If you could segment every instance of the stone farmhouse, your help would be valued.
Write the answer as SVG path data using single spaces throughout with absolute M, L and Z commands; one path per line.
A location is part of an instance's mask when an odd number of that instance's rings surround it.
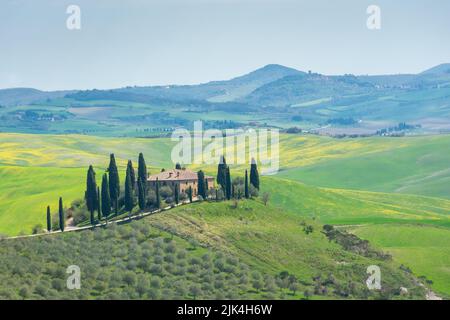
M 159 173 L 149 176 L 147 180 L 147 184 L 152 188 L 154 188 L 156 184 L 156 181 L 159 181 L 159 186 L 169 186 L 173 188 L 177 185 L 179 186 L 179 191 L 187 193 L 187 190 L 192 186 L 193 196 L 197 196 L 198 180 L 197 172 L 192 171 L 187 169 L 170 169 L 172 170 L 163 171 Z M 214 188 L 215 184 L 214 185 L 215 181 L 214 177 L 205 175 L 205 179 L 207 183 L 208 188 Z

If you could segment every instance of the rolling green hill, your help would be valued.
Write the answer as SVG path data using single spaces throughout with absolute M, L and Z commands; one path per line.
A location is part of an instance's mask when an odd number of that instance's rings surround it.
M 144 152 L 151 172 L 171 167 L 170 150 L 174 143 L 167 139 L 100 138 L 91 136 L 29 135 L 0 133 L 0 173 L 2 180 L 0 187 L 0 233 L 15 234 L 22 232 L 28 233 L 35 224 L 44 222 L 42 213 L 49 204 L 56 209 L 56 201 L 60 195 L 64 197 L 66 205 L 83 194 L 85 186 L 85 170 L 89 164 L 95 165 L 98 178 L 107 166 L 110 152 L 115 153 L 119 166 L 124 169 L 127 159 L 136 160 L 138 152 Z M 450 142 L 450 136 L 354 139 L 335 139 L 313 136 L 281 135 L 280 150 L 281 171 L 278 176 L 284 178 L 303 181 L 309 185 L 331 187 L 339 189 L 347 188 L 372 190 L 385 192 L 412 193 L 446 197 L 448 188 L 445 182 L 449 156 L 446 151 Z M 334 208 L 327 209 L 335 222 L 341 222 L 340 218 L 349 216 L 348 223 L 365 220 L 370 211 L 358 211 L 361 196 L 367 197 L 373 193 L 355 192 L 356 198 L 351 191 L 321 189 L 306 187 L 302 193 L 311 195 L 311 200 L 317 195 L 323 196 L 319 203 L 311 202 L 309 207 L 320 211 L 332 201 L 337 201 Z M 402 201 L 400 206 L 392 205 L 384 209 L 388 220 L 390 210 L 404 210 L 405 216 L 412 210 L 411 219 L 423 219 L 423 215 L 416 215 L 414 208 L 420 208 L 424 198 L 409 196 L 400 197 L 384 194 L 372 198 L 373 208 L 392 197 L 394 202 Z M 447 202 L 435 199 L 428 209 L 431 219 L 436 212 L 446 212 L 438 208 Z M 232 174 L 242 174 L 244 166 L 232 166 Z M 191 168 L 201 167 L 211 174 L 215 174 L 216 168 L 196 165 Z M 284 201 L 288 203 L 297 199 L 297 195 L 288 195 Z M 425 184 L 422 176 L 428 177 Z M 29 201 L 23 201 L 25 195 Z
M 280 158 L 282 170 L 278 176 L 262 178 L 263 192 L 270 192 L 270 204 L 285 211 L 293 212 L 300 217 L 345 227 L 383 249 L 392 253 L 395 261 L 409 266 L 417 276 L 423 275 L 434 282 L 432 286 L 439 294 L 449 295 L 450 274 L 446 266 L 450 265 L 448 250 L 439 244 L 432 248 L 430 242 L 442 243 L 438 239 L 449 232 L 450 201 L 436 196 L 446 196 L 447 185 L 442 182 L 442 175 L 432 173 L 444 171 L 447 167 L 449 136 L 433 136 L 394 138 L 336 139 L 325 137 L 296 135 L 281 135 Z M 86 168 L 91 163 L 95 166 L 98 179 L 107 165 L 109 153 L 115 152 L 122 175 L 127 159 L 136 159 L 139 152 L 144 152 L 151 173 L 171 166 L 170 151 L 174 143 L 167 139 L 104 138 L 78 135 L 29 135 L 0 133 L 0 234 L 16 235 L 22 232 L 28 234 L 37 223 L 45 225 L 45 209 L 48 204 L 55 210 L 59 196 L 63 196 L 65 205 L 76 199 L 82 198 L 84 192 Z M 412 242 L 408 245 L 408 233 L 415 231 L 429 240 L 422 245 Z M 386 233 L 376 231 L 392 225 L 399 226 L 400 233 L 390 233 L 392 243 L 386 243 Z M 244 166 L 232 166 L 232 176 L 242 175 Z M 217 168 L 200 166 L 211 174 L 215 174 Z M 418 176 L 427 176 L 428 184 L 424 186 Z M 399 189 L 398 185 L 406 185 L 404 181 L 409 181 L 408 188 Z M 396 247 L 397 240 L 406 244 Z M 318 175 L 308 175 L 308 169 Z M 424 259 L 413 259 L 418 254 Z M 418 196 L 430 194 L 435 197 Z M 365 189 L 369 191 L 343 189 Z M 413 192 L 419 195 L 404 194 Z
M 240 122 L 232 124 L 240 127 L 265 125 L 286 128 L 297 126 L 305 129 L 322 131 L 334 134 L 345 133 L 367 134 L 403 122 L 421 125 L 421 132 L 431 133 L 450 132 L 450 76 L 447 65 L 438 66 L 420 74 L 407 75 L 356 76 L 351 74 L 332 76 L 300 71 L 279 65 L 268 65 L 247 74 L 225 81 L 214 81 L 197 85 L 175 85 L 142 87 L 130 86 L 116 89 L 100 90 L 46 92 L 25 88 L 0 90 L 0 130 L 7 132 L 36 133 L 72 133 L 108 136 L 158 136 L 176 127 L 190 127 L 193 120 L 214 121 L 209 125 L 221 128 L 215 121 L 231 120 Z M 323 126 L 331 121 L 345 118 L 353 119 L 353 123 L 340 125 L 336 124 Z
M 416 194 L 440 197 L 450 198 L 450 170 L 449 166 L 450 160 L 450 136 L 423 136 L 425 137 L 393 138 L 387 141 L 382 138 L 373 138 L 362 140 L 355 140 L 355 143 L 364 143 L 367 148 L 374 148 L 368 152 L 362 152 L 361 147 L 351 151 L 341 150 L 341 155 L 327 156 L 318 159 L 313 163 L 282 171 L 278 176 L 322 187 L 356 189 L 390 192 Z M 352 143 L 348 141 L 342 143 L 336 142 L 337 147 Z M 315 149 L 320 150 L 321 146 L 317 145 Z M 385 148 L 381 148 L 384 144 Z
M 262 181 L 263 190 L 271 194 L 271 203 L 285 210 L 290 210 L 303 217 L 315 218 L 322 222 L 340 226 L 369 241 L 377 247 L 393 255 L 394 260 L 410 267 L 416 276 L 423 276 L 432 281 L 431 287 L 444 296 L 450 296 L 450 269 L 450 249 L 448 245 L 450 238 L 450 201 L 442 199 L 407 195 L 332 189 L 315 188 L 296 182 L 271 178 Z
M 368 240 L 374 245 L 393 255 L 396 261 L 412 268 L 413 272 L 418 276 L 423 276 L 432 281 L 432 288 L 450 298 L 450 291 L 448 285 L 450 278 L 450 248 L 448 244 L 450 243 L 450 232 L 449 228 L 442 228 L 424 225 L 415 225 L 383 224 L 381 225 L 367 225 L 349 228 L 349 230 L 364 239 Z
M 287 210 L 292 210 L 306 217 L 315 217 L 325 223 L 343 225 L 350 224 L 415 223 L 450 227 L 450 200 L 419 196 L 347 190 L 343 189 L 328 189 L 313 187 L 296 182 L 277 178 L 268 177 L 263 179 L 262 186 L 262 192 L 269 192 L 272 196 L 272 203 Z
M 57 209 L 59 196 L 63 197 L 66 206 L 69 206 L 71 201 L 82 197 L 85 187 L 85 169 L 77 168 L 50 168 L 28 167 L 8 167 L 0 166 L 0 234 L 5 235 L 30 234 L 33 227 L 38 224 L 45 225 L 44 213 L 48 204 L 51 207 L 54 213 Z
M 385 137 L 378 137 L 351 139 L 339 139 L 310 135 L 281 134 L 279 151 L 280 169 L 278 176 L 312 185 L 324 187 L 424 195 L 437 197 L 450 198 L 450 173 L 448 165 L 450 161 L 450 135 L 418 136 L 397 138 Z M 115 153 L 121 166 L 125 166 L 127 159 L 136 159 L 138 152 L 143 152 L 149 160 L 149 165 L 159 168 L 167 168 L 173 166 L 170 156 L 170 152 L 175 143 L 168 138 L 150 139 L 138 138 L 108 138 L 80 135 L 31 135 L 0 133 L 0 165 L 8 166 L 55 167 L 87 167 L 90 163 L 100 168 L 106 168 L 110 153 Z M 206 169 L 215 172 L 215 166 Z M 242 165 L 233 168 L 243 169 Z
M 240 201 L 236 207 L 232 202 L 210 203 L 199 203 L 183 206 L 124 225 L 111 225 L 106 228 L 25 239 L 4 240 L 0 242 L 0 258 L 2 262 L 0 277 L 0 297 L 9 299 L 26 298 L 53 298 L 82 299 L 105 298 L 111 299 L 198 298 L 297 299 L 301 298 L 330 299 L 424 299 L 425 292 L 408 273 L 400 269 L 398 264 L 369 250 L 358 254 L 353 250 L 346 250 L 339 244 L 330 240 L 321 232 L 322 224 L 253 200 Z M 78 264 L 83 275 L 81 290 L 67 290 L 64 284 L 65 271 L 68 265 Z M 381 291 L 369 291 L 365 284 L 367 266 L 376 264 L 380 267 L 383 275 Z M 400 287 L 408 288 L 408 295 L 400 295 Z M 305 226 L 309 226 L 313 232 L 305 233 Z

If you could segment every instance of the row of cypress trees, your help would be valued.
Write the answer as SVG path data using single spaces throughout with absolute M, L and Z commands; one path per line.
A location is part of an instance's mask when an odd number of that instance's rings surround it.
M 90 213 L 90 223 L 94 225 L 96 221 L 94 213 L 97 210 L 97 220 L 99 221 L 103 218 L 108 219 L 112 212 L 113 207 L 116 216 L 118 213 L 118 201 L 120 194 L 120 180 L 114 154 L 111 154 L 109 165 L 106 172 L 102 176 L 101 188 L 97 187 L 96 178 L 96 174 L 91 164 L 87 171 L 85 198 L 86 206 Z M 125 210 L 131 213 L 135 205 L 135 199 L 137 194 L 137 202 L 140 209 L 144 210 L 146 206 L 146 202 L 147 186 L 146 182 L 148 174 L 146 163 L 143 154 L 140 153 L 138 159 L 138 168 L 137 181 L 135 172 L 131 159 L 127 164 L 124 193 L 124 202 Z M 224 192 L 225 198 L 229 201 L 232 197 L 233 193 L 231 176 L 229 167 L 226 163 L 225 157 L 222 155 L 218 167 L 217 178 L 217 182 Z M 246 169 L 245 171 L 244 186 L 244 194 L 245 198 L 250 198 L 249 183 L 255 188 L 259 190 L 260 185 L 259 180 L 259 175 L 256 162 L 253 158 L 250 169 L 250 180 Z M 197 174 L 198 180 L 198 195 L 205 199 L 207 198 L 208 184 L 204 173 L 201 169 Z M 64 232 L 65 220 L 62 198 L 59 198 L 59 229 Z M 50 205 L 47 208 L 47 229 L 50 233 L 52 227 Z M 159 190 L 159 183 L 156 183 L 155 193 L 156 195 L 156 202 L 159 208 L 161 202 Z M 179 202 L 179 189 L 176 185 L 174 192 L 174 200 L 177 205 Z M 189 201 L 192 202 L 193 190 L 189 187 L 188 192 Z M 176 168 L 180 167 L 178 163 Z
M 216 181 L 221 187 L 224 192 L 226 199 L 229 200 L 231 199 L 233 192 L 232 188 L 232 184 L 229 166 L 226 164 L 226 160 L 224 156 L 221 156 L 218 166 Z M 249 171 L 245 170 L 244 186 L 244 194 L 245 198 L 250 198 L 249 187 L 249 183 L 255 188 L 259 190 L 260 186 L 258 169 L 256 161 L 252 158 L 250 170 L 250 181 L 249 181 L 248 172 Z
M 58 215 L 59 217 L 59 228 L 63 233 L 65 226 L 65 216 L 64 212 L 62 196 L 61 198 L 60 196 L 59 201 Z M 47 221 L 47 231 L 50 232 L 52 231 L 52 222 L 51 211 L 50 206 L 47 206 L 47 217 L 46 215 Z
M 119 174 L 114 154 L 111 154 L 108 168 L 102 177 L 101 188 L 97 187 L 96 174 L 92 165 L 90 165 L 87 172 L 85 198 L 86 206 L 90 213 L 90 223 L 94 225 L 96 221 L 94 213 L 96 210 L 98 222 L 103 218 L 107 219 L 112 214 L 112 208 L 117 216 L 119 209 L 118 201 L 120 194 L 120 181 Z M 137 191 L 138 203 L 141 210 L 145 209 L 146 201 L 146 181 L 148 173 L 144 157 L 140 152 L 138 160 L 138 167 L 137 184 L 136 181 L 136 175 L 131 160 L 128 161 L 126 174 L 126 178 L 124 192 L 124 199 L 125 209 L 131 212 L 134 206 L 136 193 Z M 65 222 L 65 216 L 62 201 L 62 197 L 59 200 L 59 229 L 64 232 Z M 50 206 L 47 206 L 47 230 L 52 232 L 52 220 Z
M 101 191 L 96 186 L 95 172 L 90 165 L 87 176 L 87 186 L 85 199 L 91 218 L 91 224 L 95 224 L 94 211 L 98 210 L 98 220 L 101 220 L 102 217 L 106 219 L 111 215 L 113 207 L 115 215 L 118 215 L 119 207 L 118 203 L 121 191 L 120 186 L 120 180 L 114 154 L 110 154 L 110 162 L 107 170 L 102 177 L 102 182 Z M 148 174 L 146 163 L 143 154 L 140 153 L 138 159 L 138 170 L 137 177 L 131 160 L 128 160 L 126 172 L 124 191 L 124 204 L 125 210 L 131 212 L 135 205 L 136 194 L 138 199 L 138 204 L 141 210 L 145 209 L 146 203 L 146 182 Z

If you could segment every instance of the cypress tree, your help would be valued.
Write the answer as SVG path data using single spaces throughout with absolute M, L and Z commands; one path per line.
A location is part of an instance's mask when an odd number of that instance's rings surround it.
M 127 167 L 127 174 L 129 173 L 131 181 L 131 185 L 134 192 L 135 189 L 136 183 L 136 180 L 135 171 L 133 167 L 132 162 L 131 160 L 128 160 Z
M 147 180 L 148 175 L 146 163 L 144 157 L 142 153 L 139 154 L 138 163 L 138 180 L 139 178 L 144 182 L 148 181 Z M 146 187 L 144 183 L 144 185 L 144 190 Z
M 115 159 L 114 154 L 110 154 L 110 161 L 108 169 L 109 177 L 109 191 L 111 199 L 112 202 L 115 210 L 115 213 L 117 216 L 118 212 L 118 199 L 120 195 L 120 181 L 117 167 Z
M 248 177 L 248 173 L 246 169 L 245 172 L 245 181 L 244 188 L 245 198 L 249 199 L 249 190 Z
M 65 218 L 63 206 L 63 201 L 61 196 L 59 199 L 59 212 L 58 210 L 59 216 L 59 226 L 61 231 L 63 232 L 65 227 Z
M 125 205 L 125 209 L 131 213 L 131 212 L 133 208 L 133 191 L 131 183 L 131 175 L 129 171 L 128 171 L 126 176 L 125 185 L 125 200 L 124 198 Z
M 226 188 L 226 167 L 227 169 L 226 161 L 224 157 L 225 156 L 221 156 L 218 166 L 217 178 L 216 179 L 218 184 L 221 185 L 222 189 L 225 190 Z
M 90 224 L 93 225 L 95 224 L 94 212 L 92 211 L 90 211 Z
M 102 205 L 102 209 L 101 207 L 103 217 L 106 219 L 111 213 L 111 200 L 109 190 L 108 175 L 105 173 L 102 178 L 102 187 L 101 191 Z
M 250 182 L 255 188 L 259 190 L 260 185 L 259 180 L 259 176 L 256 162 L 254 158 L 252 158 L 252 160 L 250 172 Z
M 175 186 L 174 195 L 174 199 L 176 204 L 179 204 L 179 186 L 177 183 Z
M 98 204 L 97 193 L 97 188 L 95 176 L 95 172 L 92 166 L 90 164 L 87 174 L 86 188 L 85 197 L 87 207 L 90 212 L 91 218 L 91 225 L 93 222 L 93 217 L 94 213 L 93 213 L 97 208 Z
M 156 207 L 159 209 L 161 206 L 160 194 L 159 189 L 159 181 L 157 177 L 156 182 L 155 188 L 156 198 Z
M 138 202 L 140 210 L 144 210 L 146 206 L 146 199 L 145 186 L 144 188 L 145 183 L 139 177 L 138 179 Z
M 50 206 L 47 206 L 47 231 L 50 232 L 52 231 L 51 214 L 50 210 Z
M 98 221 L 101 221 L 102 216 L 101 209 L 101 196 L 100 189 L 101 188 L 97 187 L 97 213 Z
M 232 191 L 232 183 L 231 181 L 230 170 L 228 166 L 227 167 L 225 171 L 226 173 L 226 181 L 225 192 L 227 200 L 229 200 L 231 199 Z
M 188 193 L 189 198 L 189 202 L 192 203 L 193 201 L 193 195 L 192 186 L 189 186 Z
M 205 179 L 205 178 L 204 174 L 202 170 L 201 170 L 197 172 L 198 182 L 198 190 L 197 194 L 203 198 L 204 199 L 206 199 Z

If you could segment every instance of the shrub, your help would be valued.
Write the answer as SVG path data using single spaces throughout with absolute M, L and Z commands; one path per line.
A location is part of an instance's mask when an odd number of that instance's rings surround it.
M 159 290 L 154 288 L 151 288 L 147 290 L 147 296 L 149 299 L 156 300 L 160 298 L 160 292 Z
M 161 265 L 158 264 L 154 264 L 150 266 L 150 273 L 155 274 L 161 274 L 163 271 L 163 269 Z
M 52 280 L 52 286 L 55 290 L 60 291 L 61 291 L 65 288 L 66 284 L 63 280 L 59 279 L 56 279 Z
M 192 296 L 194 300 L 200 295 L 201 295 L 202 291 L 198 285 L 194 284 L 189 287 L 189 292 L 191 296 Z
M 150 207 L 154 207 L 156 204 L 156 195 L 155 191 L 150 189 L 147 194 L 147 206 Z
M 46 297 L 48 291 L 48 287 L 45 283 L 41 282 L 39 282 L 35 288 L 35 292 L 39 295 L 43 297 Z
M 25 299 L 29 297 L 30 295 L 30 289 L 27 287 L 22 287 L 19 291 L 19 295 L 23 298 Z
M 270 194 L 266 192 L 264 192 L 262 196 L 262 200 L 265 206 L 266 205 L 267 205 L 268 202 L 270 198 Z
M 220 187 L 217 191 L 217 199 L 215 200 L 221 201 L 225 199 L 225 194 L 224 192 Z
M 259 190 L 256 188 L 251 184 L 249 184 L 249 193 L 251 197 L 258 197 L 259 195 Z
M 201 262 L 199 258 L 195 257 L 194 257 L 190 259 L 189 263 L 192 265 L 199 265 Z
M 171 188 L 168 186 L 162 186 L 160 189 L 160 193 L 161 197 L 167 199 L 165 198 L 171 197 L 173 196 L 173 192 L 172 188 Z
M 184 250 L 180 250 L 177 254 L 177 259 L 181 259 L 181 260 L 186 258 L 187 254 L 188 253 Z
M 32 234 L 37 234 L 42 232 L 43 231 L 43 227 L 42 224 L 39 224 L 35 225 L 32 229 Z
M 313 232 L 313 230 L 314 230 L 312 225 L 308 225 L 303 228 L 305 229 L 303 229 L 306 234 L 309 234 Z
M 253 288 L 256 289 L 257 292 L 259 292 L 259 291 L 263 286 L 263 284 L 261 280 L 254 280 L 252 283 Z
M 179 199 L 181 202 L 184 201 L 188 199 L 188 195 L 184 192 L 181 192 L 179 195 Z
M 136 282 L 136 277 L 135 273 L 131 272 L 126 272 L 123 277 L 123 280 L 126 284 L 130 286 L 134 286 Z
M 161 286 L 161 281 L 159 277 L 152 277 L 151 281 L 150 282 L 151 287 L 154 288 L 159 289 Z
M 160 265 L 158 264 L 162 264 L 164 260 L 163 256 L 161 255 L 156 255 L 154 258 L 154 263 Z
M 168 254 L 164 257 L 164 261 L 168 262 L 168 263 L 172 264 L 174 263 L 176 259 L 174 255 L 172 254 Z

